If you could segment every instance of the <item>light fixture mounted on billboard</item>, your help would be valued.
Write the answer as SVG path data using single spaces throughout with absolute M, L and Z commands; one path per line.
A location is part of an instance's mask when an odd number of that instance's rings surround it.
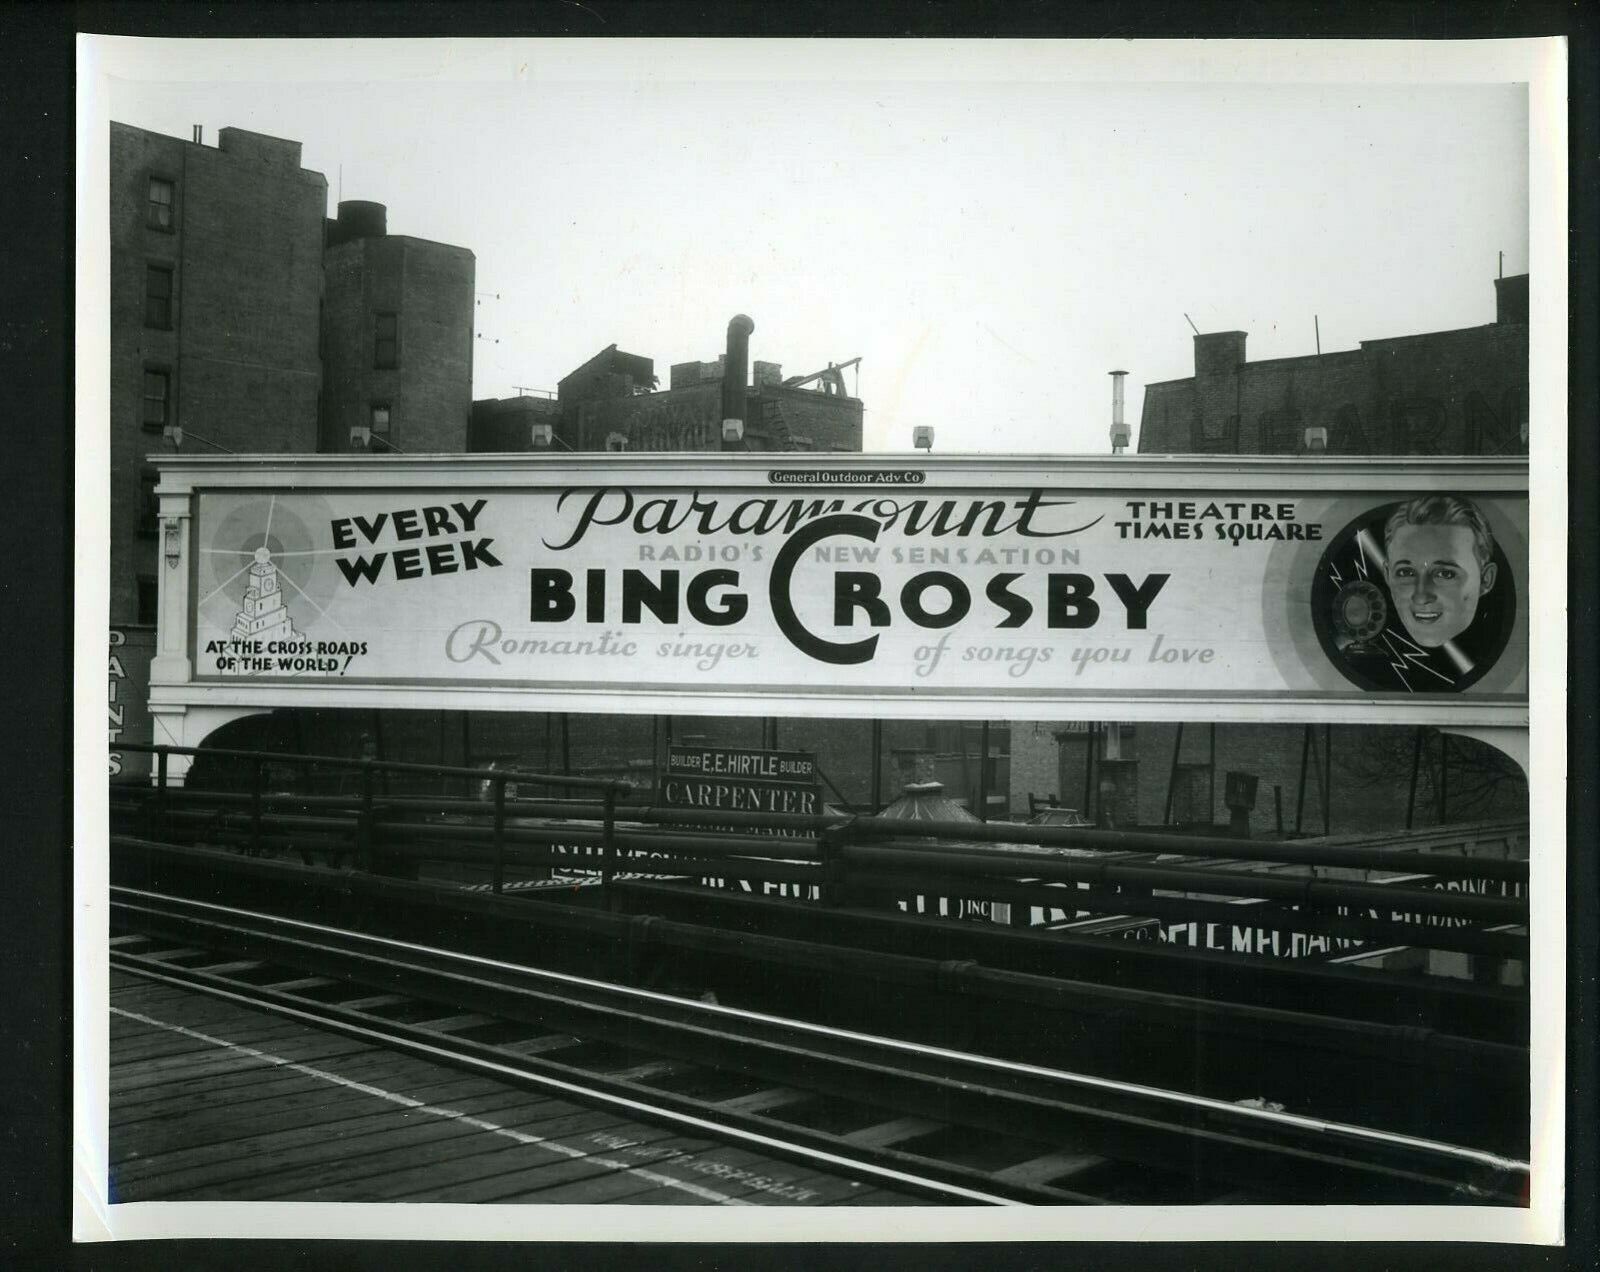
M 926 425 L 916 425 L 913 430 L 913 448 L 921 449 L 931 453 L 934 440 L 934 430 L 932 426 Z

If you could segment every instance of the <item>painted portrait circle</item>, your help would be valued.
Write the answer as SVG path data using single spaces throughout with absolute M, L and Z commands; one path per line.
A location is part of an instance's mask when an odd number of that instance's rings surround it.
M 1514 574 L 1483 513 L 1471 499 L 1454 494 L 1428 494 L 1375 507 L 1354 519 L 1332 539 L 1317 565 L 1310 591 L 1313 626 L 1324 654 L 1345 679 L 1362 688 L 1382 692 L 1455 693 L 1470 687 L 1493 667 L 1509 643 L 1518 616 Z

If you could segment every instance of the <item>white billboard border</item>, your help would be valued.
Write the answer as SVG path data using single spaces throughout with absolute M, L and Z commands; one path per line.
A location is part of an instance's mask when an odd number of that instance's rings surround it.
M 1372 458 L 972 455 L 689 453 L 652 454 L 648 465 L 631 457 L 552 455 L 303 456 L 149 457 L 160 470 L 161 517 L 179 526 L 184 556 L 178 571 L 161 571 L 162 642 L 151 675 L 151 708 L 168 723 L 165 741 L 188 746 L 228 719 L 275 707 L 319 707 L 820 717 L 856 717 L 867 704 L 884 719 L 1027 719 L 1437 725 L 1458 728 L 1526 729 L 1529 711 L 1522 696 L 1305 693 L 1228 693 L 1146 690 L 1095 693 L 1022 687 L 1015 691 L 951 688 L 932 691 L 748 686 L 617 687 L 568 683 L 560 687 L 409 681 L 374 683 L 197 678 L 187 604 L 197 552 L 194 499 L 211 492 L 417 492 L 624 488 L 637 493 L 735 490 L 743 497 L 915 499 L 944 492 L 984 497 L 1035 490 L 1192 491 L 1196 500 L 1368 492 L 1401 497 L 1432 489 L 1527 495 L 1527 459 L 1381 457 Z M 822 473 L 913 470 L 925 476 L 920 483 L 875 485 L 822 481 L 799 485 L 769 481 L 771 471 L 798 469 Z M 173 576 L 181 580 L 181 598 L 167 586 Z
M 934 67 L 911 72 L 1002 79 L 1017 76 L 1021 48 L 1045 74 L 1059 74 L 1063 47 L 1086 75 L 1121 80 L 1224 82 L 1519 82 L 1528 84 L 1531 313 L 1530 412 L 1556 425 L 1540 443 L 1529 526 L 1541 588 L 1531 599 L 1532 837 L 1552 850 L 1534 858 L 1531 883 L 1538 943 L 1555 956 L 1533 986 L 1533 1182 L 1529 1208 L 1483 1210 L 1457 1207 L 1142 1207 L 1073 1212 L 1069 1233 L 1017 1213 L 966 1214 L 920 1209 L 916 1234 L 886 1227 L 903 1213 L 830 1211 L 828 1232 L 820 1235 L 814 1211 L 676 1212 L 658 1207 L 635 1227 L 616 1208 L 170 1203 L 108 1205 L 105 1186 L 107 1037 L 106 890 L 103 673 L 107 624 L 107 264 L 103 230 L 107 188 L 104 118 L 110 76 L 172 76 L 145 52 L 173 42 L 79 36 L 76 290 L 77 418 L 73 733 L 77 781 L 74 797 L 73 1235 L 79 1241 L 156 1238 L 586 1240 L 602 1222 L 611 1239 L 801 1241 L 822 1239 L 1041 1240 L 1471 1242 L 1558 1245 L 1564 1242 L 1566 1015 L 1566 916 L 1567 244 L 1567 43 L 1561 38 L 1460 41 L 1328 41 L 910 42 Z M 813 41 L 826 66 L 790 74 L 884 76 L 892 42 L 856 42 L 857 64 L 842 67 L 835 48 Z M 436 48 L 487 49 L 487 41 L 384 41 L 423 61 L 418 73 L 437 75 Z M 266 40 L 231 45 L 277 56 L 268 78 L 304 77 L 292 42 Z M 609 41 L 646 77 L 660 68 L 655 41 Z M 591 75 L 575 59 L 590 41 L 567 41 L 543 73 Z M 504 57 L 493 56 L 465 77 L 494 82 L 504 75 Z M 728 59 L 722 75 L 749 77 L 747 58 Z M 347 56 L 373 58 L 372 41 L 353 41 Z M 444 72 L 462 77 L 458 60 Z

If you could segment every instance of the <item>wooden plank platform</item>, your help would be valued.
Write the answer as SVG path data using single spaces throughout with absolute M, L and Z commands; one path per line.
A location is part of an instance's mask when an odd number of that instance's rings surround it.
M 664 1127 L 651 1125 L 346 1037 L 224 1000 L 112 970 L 110 1036 L 110 1197 L 117 1202 L 162 1200 L 417 1201 L 679 1205 L 916 1205 L 919 1199 Z M 545 1038 L 526 1048 L 531 1054 L 564 1040 Z

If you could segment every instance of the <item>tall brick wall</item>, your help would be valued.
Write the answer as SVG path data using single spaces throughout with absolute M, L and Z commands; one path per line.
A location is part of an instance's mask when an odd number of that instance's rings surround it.
M 1304 834 L 1321 834 L 1325 823 L 1321 779 L 1327 736 L 1322 726 L 1314 726 L 1302 807 L 1300 774 L 1306 729 L 1299 725 L 1227 724 L 1215 726 L 1214 802 L 1207 817 L 1212 732 L 1208 724 L 1185 725 L 1177 754 L 1178 726 L 1170 724 L 1123 725 L 1123 756 L 1136 765 L 1136 802 L 1126 809 L 1141 825 L 1163 825 L 1176 757 L 1177 789 L 1173 821 L 1227 823 L 1230 814 L 1224 803 L 1224 778 L 1231 769 L 1258 777 L 1257 799 L 1250 821 L 1253 835 L 1272 835 L 1278 826 L 1274 786 L 1280 792 L 1284 830 L 1293 832 L 1298 808 Z M 1331 833 L 1359 833 L 1404 827 L 1417 730 L 1402 727 L 1336 726 L 1331 729 L 1331 780 L 1326 809 Z M 1441 777 L 1439 733 L 1425 730 L 1413 820 L 1417 827 L 1437 824 L 1441 782 L 1446 799 L 1446 822 L 1527 816 L 1526 781 L 1506 768 L 1507 762 L 1482 744 L 1459 736 L 1448 739 L 1449 774 Z M 1049 727 L 1016 726 L 1012 730 L 1013 773 L 1037 776 L 1054 772 L 1054 786 L 1029 788 L 1037 794 L 1057 793 L 1068 806 L 1082 807 L 1087 732 L 1063 732 L 1053 737 Z M 1012 805 L 1026 804 L 1020 775 L 1013 783 Z
M 640 395 L 629 393 L 563 404 L 563 439 L 576 450 L 594 451 L 606 449 L 613 434 L 623 437 L 627 450 L 700 451 L 720 449 L 720 383 L 708 382 L 687 387 Z
M 391 411 L 391 440 L 402 452 L 464 452 L 471 410 L 475 257 L 466 249 L 403 236 L 362 237 L 327 247 L 324 262 L 326 280 L 324 357 L 326 369 L 321 447 L 334 452 L 348 449 L 350 428 L 368 424 L 373 404 L 387 404 Z M 391 370 L 375 366 L 376 315 L 391 312 L 398 317 L 397 365 Z
M 1527 454 L 1518 426 L 1527 419 L 1528 338 L 1525 276 L 1497 281 L 1498 323 L 1480 327 L 1363 342 L 1355 352 L 1246 362 L 1244 332 L 1211 333 L 1194 337 L 1196 376 L 1146 386 L 1138 445 L 1139 453 L 1298 454 L 1308 427 L 1327 428 L 1329 452 L 1336 454 Z M 1411 730 L 1341 727 L 1332 730 L 1331 822 L 1334 833 L 1397 828 L 1405 824 L 1415 734 Z M 1275 828 L 1274 787 L 1280 789 L 1285 827 L 1292 829 L 1301 803 L 1299 773 L 1305 731 L 1288 725 L 1218 726 L 1212 819 L 1227 823 L 1221 792 L 1228 768 L 1253 773 L 1260 778 L 1252 833 L 1269 833 Z M 1452 777 L 1440 777 L 1437 733 L 1430 731 L 1417 792 L 1416 824 L 1432 824 L 1441 780 L 1448 796 L 1447 818 L 1527 815 L 1527 790 L 1522 778 L 1495 777 L 1503 767 L 1476 743 L 1451 738 Z M 1136 758 L 1137 818 L 1148 825 L 1163 822 L 1177 727 L 1140 725 L 1131 752 Z M 1177 768 L 1176 816 L 1191 810 L 1203 821 L 1210 792 L 1207 726 L 1187 727 Z M 1066 737 L 1054 755 L 1067 803 L 1081 803 L 1086 735 Z M 1320 834 L 1325 818 L 1319 779 L 1323 731 L 1319 728 L 1303 802 L 1303 827 Z M 1045 759 L 1016 756 L 1012 766 L 1031 772 L 1047 768 Z
M 1011 809 L 1021 812 L 1029 808 L 1029 795 L 1044 798 L 1054 795 L 1069 806 L 1073 804 L 1072 790 L 1063 790 L 1060 779 L 1055 734 L 1063 727 L 1040 721 L 1013 722 L 1010 731 L 1010 780 L 1008 794 Z
M 1527 454 L 1518 429 L 1527 416 L 1528 329 L 1525 321 L 1508 320 L 1488 326 L 1362 342 L 1359 350 L 1251 363 L 1243 360 L 1243 332 L 1195 336 L 1196 377 L 1146 385 L 1138 445 L 1139 453 L 1201 453 L 1292 454 L 1303 450 L 1304 429 L 1315 426 L 1328 429 L 1328 450 L 1336 454 Z M 1517 311 L 1513 300 L 1506 308 L 1513 318 Z
M 577 450 L 603 450 L 612 434 L 625 438 L 628 450 L 721 450 L 721 380 L 683 380 L 678 387 L 647 394 L 628 393 L 563 404 L 562 439 Z M 770 386 L 749 395 L 746 434 L 747 448 L 759 451 L 861 451 L 863 407 L 860 399 L 825 394 L 817 391 Z
M 858 452 L 862 449 L 863 403 L 859 398 L 832 395 L 803 388 L 785 388 L 774 385 L 751 397 L 751 424 L 767 427 L 776 449 L 794 449 L 805 439 L 804 448 L 819 451 Z
M 532 426 L 536 423 L 548 424 L 555 430 L 559 423 L 559 404 L 552 398 L 525 396 L 507 399 L 485 399 L 472 402 L 466 450 L 473 452 L 504 453 L 520 453 L 531 448 Z
M 171 417 L 191 433 L 238 452 L 313 451 L 321 370 L 318 345 L 322 225 L 326 202 L 325 177 L 299 168 L 298 144 L 224 128 L 215 149 L 114 123 L 110 133 L 110 386 L 112 623 L 134 623 L 138 617 L 138 577 L 157 574 L 155 537 L 142 529 L 144 456 L 168 450 L 159 433 L 141 427 L 145 368 L 167 371 Z M 145 278 L 148 263 L 172 268 L 172 319 L 170 331 L 145 326 Z M 148 224 L 149 181 L 152 175 L 174 183 L 172 231 Z M 204 443 L 190 441 L 185 451 L 208 451 Z

